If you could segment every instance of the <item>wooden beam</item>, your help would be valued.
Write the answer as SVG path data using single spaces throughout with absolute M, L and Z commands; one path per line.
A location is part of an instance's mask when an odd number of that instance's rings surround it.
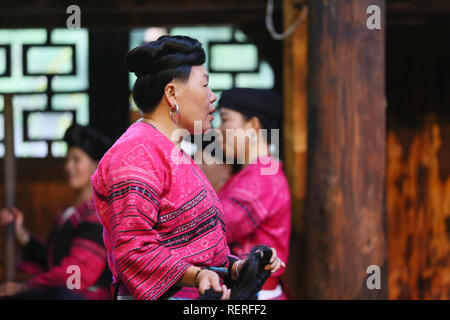
M 307 17 L 293 33 L 290 37 L 285 39 L 283 45 L 283 53 L 284 107 L 283 111 L 284 117 L 283 133 L 284 137 L 284 167 L 290 185 L 292 206 L 292 226 L 290 246 L 290 259 L 287 270 L 287 280 L 296 298 L 303 298 L 305 294 L 304 286 L 305 280 L 305 274 L 304 270 L 305 264 L 304 256 L 305 250 L 304 215 L 306 191 L 306 163 L 307 141 L 307 84 L 308 62 L 307 56 L 308 38 Z M 284 30 L 293 24 L 301 12 L 293 7 L 293 0 L 283 0 Z
M 368 5 L 378 5 L 381 9 L 381 16 L 384 20 L 385 6 L 384 0 L 310 0 L 309 19 L 309 77 L 308 106 L 307 201 L 306 217 L 307 249 L 307 297 L 314 299 L 378 299 L 387 297 L 386 272 L 386 237 L 384 199 L 385 169 L 385 101 L 384 44 L 385 40 L 384 21 L 381 30 L 369 30 L 366 26 Z M 369 290 L 366 284 L 368 276 L 367 269 L 371 264 L 381 267 L 381 289 Z
M 162 0 L 137 1 L 122 0 L 108 1 L 104 0 L 96 1 L 83 0 L 76 3 L 81 8 L 81 28 L 119 28 L 142 27 L 164 25 L 207 24 L 240 23 L 247 23 L 265 17 L 266 2 L 259 0 L 249 0 L 245 1 L 233 0 L 210 1 L 206 0 Z M 18 3 L 13 3 L 6 1 L 0 1 L 0 28 L 46 27 L 51 28 L 57 27 L 66 28 L 66 21 L 69 16 L 66 12 L 66 8 L 74 3 L 71 1 L 51 0 L 42 2 L 28 0 Z

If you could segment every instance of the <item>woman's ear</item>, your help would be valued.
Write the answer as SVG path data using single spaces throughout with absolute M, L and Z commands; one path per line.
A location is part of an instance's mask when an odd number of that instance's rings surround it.
M 257 133 L 261 128 L 261 124 L 258 117 L 254 116 L 247 121 L 248 127 L 254 129 Z
M 174 82 L 169 82 L 165 87 L 164 92 L 167 102 L 168 103 L 170 108 L 174 107 L 176 103 L 176 84 L 172 83 Z

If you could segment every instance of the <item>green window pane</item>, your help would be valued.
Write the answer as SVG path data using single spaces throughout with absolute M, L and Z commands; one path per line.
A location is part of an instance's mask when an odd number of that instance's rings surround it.
M 0 114 L 0 140 L 4 140 L 4 115 L 2 114 Z
M 228 26 L 218 26 L 214 27 L 200 26 L 196 26 L 194 27 L 176 27 L 170 28 L 169 33 L 172 35 L 184 35 L 192 37 L 196 39 L 202 43 L 204 47 L 211 41 L 232 41 L 232 28 Z
M 250 87 L 264 89 L 269 89 L 273 88 L 274 84 L 274 73 L 269 63 L 263 61 L 260 65 L 259 73 L 241 73 L 236 76 L 236 87 Z
M 6 48 L 0 48 L 0 74 L 4 74 L 6 71 L 7 66 L 6 63 L 6 56 L 7 58 L 6 52 Z
M 87 29 L 55 29 L 51 31 L 51 42 L 57 44 L 71 44 L 75 45 L 75 50 L 76 66 L 75 75 L 65 76 L 55 76 L 52 80 L 52 89 L 55 91 L 80 91 L 87 90 L 89 86 L 88 65 L 88 57 L 89 55 L 88 50 L 89 34 Z
M 37 112 L 29 114 L 28 119 L 28 134 L 30 139 L 35 139 L 37 140 L 42 139 L 53 140 L 62 139 L 65 132 L 72 122 L 73 120 L 73 114 L 69 112 Z
M 41 44 L 46 42 L 47 38 L 47 34 L 45 29 L 0 29 L 0 44 L 7 44 L 11 42 L 18 43 L 37 44 Z
M 129 42 L 130 46 L 130 50 L 131 49 L 142 44 L 145 40 L 144 41 L 145 36 L 145 32 L 146 28 L 138 28 L 130 31 Z
M 225 73 L 209 73 L 209 85 L 212 90 L 225 90 L 231 88 L 233 84 L 233 79 L 231 74 Z
M 73 68 L 72 61 L 73 55 L 73 51 L 71 47 L 32 47 L 28 49 L 27 59 L 28 65 L 28 72 L 32 74 L 40 74 L 38 73 L 47 74 L 62 74 L 71 73 Z
M 0 29 L 0 44 L 6 44 L 11 46 L 11 77 L 0 77 L 0 87 L 2 92 L 44 92 L 47 88 L 47 81 L 46 77 L 38 76 L 24 76 L 22 68 L 22 49 L 24 44 L 44 44 L 47 39 L 47 33 L 45 29 Z
M 4 150 L 5 152 L 4 148 L 4 144 L 2 143 L 0 143 L 0 158 L 3 158 L 4 156 Z
M 235 38 L 237 41 L 244 42 L 248 40 L 247 36 L 240 30 L 238 29 L 236 29 L 234 34 Z
M 46 157 L 48 150 L 47 143 L 38 141 L 28 142 L 24 142 L 23 131 L 23 110 L 45 110 L 47 103 L 47 96 L 44 94 L 32 94 L 28 95 L 16 95 L 13 97 L 14 115 L 14 128 L 15 150 L 16 156 L 21 157 L 34 157 L 39 158 Z
M 219 72 L 241 71 L 241 72 L 254 70 L 258 68 L 258 52 L 256 46 L 252 44 L 216 44 L 211 46 L 211 61 L 210 66 L 213 71 Z
M 53 95 L 52 100 L 52 108 L 55 110 L 76 110 L 76 122 L 81 125 L 89 125 L 89 98 L 88 94 L 82 93 L 74 93 L 72 94 L 57 94 Z
M 64 157 L 66 156 L 68 147 L 66 142 L 52 142 L 51 145 L 51 152 L 52 156 L 56 158 L 59 157 Z
M 49 150 L 52 155 L 59 156 L 66 153 L 64 143 L 56 142 L 48 144 L 44 141 L 24 141 L 23 132 L 24 127 L 23 110 L 33 111 L 28 117 L 28 130 L 27 135 L 32 139 L 60 139 L 68 126 L 72 122 L 73 112 L 47 112 L 48 104 L 54 111 L 76 111 L 77 123 L 84 124 L 89 124 L 89 98 L 85 91 L 89 88 L 88 65 L 88 29 L 72 30 L 62 29 L 52 29 L 47 40 L 48 33 L 46 29 L 0 29 L 0 45 L 9 45 L 11 57 L 11 77 L 0 77 L 0 92 L 5 93 L 10 92 L 19 94 L 14 95 L 13 101 L 14 109 L 14 132 L 16 157 L 47 157 Z M 48 86 L 48 77 L 44 75 L 25 75 L 22 66 L 24 45 L 29 45 L 26 58 L 27 66 L 29 73 L 66 73 L 74 71 L 75 75 L 52 76 L 52 91 L 83 91 L 82 93 L 66 94 L 51 94 L 52 101 L 47 101 L 47 95 L 37 93 L 46 91 Z M 6 53 L 5 49 L 0 49 L 0 73 L 4 73 Z M 3 96 L 0 96 L 0 113 L 3 107 Z M 0 123 L 0 131 L 4 131 L 3 123 Z M 76 64 L 72 66 L 73 58 L 77 59 Z M 48 42 L 55 46 L 47 46 Z

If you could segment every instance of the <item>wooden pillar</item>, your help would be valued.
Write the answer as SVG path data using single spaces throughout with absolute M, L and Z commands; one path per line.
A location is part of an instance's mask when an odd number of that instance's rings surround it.
M 4 174 L 5 182 L 4 186 L 5 204 L 5 208 L 15 207 L 16 197 L 16 168 L 15 161 L 16 161 L 14 149 L 14 132 L 12 95 L 7 94 L 3 96 L 4 98 L 4 127 L 5 131 L 4 138 L 5 145 L 4 168 Z M 4 255 L 5 263 L 5 282 L 14 281 L 15 275 L 15 238 L 14 223 L 5 226 L 5 257 Z
M 384 196 L 385 192 L 385 63 L 384 0 L 315 0 L 309 2 L 309 53 L 307 187 L 306 220 L 307 246 L 306 271 L 307 281 L 307 298 L 318 299 L 382 299 L 387 297 L 386 266 L 386 236 Z M 365 23 L 370 15 L 365 12 L 369 5 L 377 5 L 381 10 L 381 30 L 369 30 Z M 368 289 L 366 280 L 370 275 L 366 270 L 371 264 L 381 267 L 381 289 Z
M 284 167 L 291 190 L 292 212 L 292 226 L 290 246 L 290 256 L 286 274 L 288 283 L 297 299 L 305 298 L 305 240 L 304 217 L 306 190 L 306 162 L 307 140 L 307 74 L 308 70 L 307 53 L 308 40 L 307 23 L 307 14 L 291 36 L 283 40 L 283 87 L 284 107 L 283 111 L 284 117 L 283 133 L 284 137 Z M 291 26 L 299 16 L 300 11 L 295 8 L 293 0 L 283 0 L 283 20 L 284 30 Z

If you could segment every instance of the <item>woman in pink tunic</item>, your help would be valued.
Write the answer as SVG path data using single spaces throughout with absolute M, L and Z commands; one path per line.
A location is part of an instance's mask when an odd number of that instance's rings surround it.
M 230 255 L 226 240 L 226 230 L 221 206 L 217 196 L 206 178 L 190 157 L 177 147 L 184 135 L 194 132 L 194 125 L 199 125 L 202 132 L 209 130 L 216 97 L 208 86 L 208 75 L 204 67 L 205 53 L 200 43 L 192 38 L 181 36 L 165 36 L 129 51 L 126 61 L 128 69 L 136 74 L 137 78 L 133 92 L 134 99 L 144 117 L 132 125 L 104 156 L 91 180 L 97 212 L 104 227 L 104 240 L 108 255 L 108 263 L 112 272 L 118 299 L 159 299 L 170 298 L 183 287 L 196 287 L 201 294 L 210 288 L 222 293 L 222 299 L 228 299 L 231 291 L 221 284 L 218 274 L 204 267 L 226 267 L 233 278 L 237 278 L 244 263 Z M 274 254 L 266 268 L 275 272 L 285 264 Z
M 280 162 L 275 157 L 271 156 L 269 147 L 272 131 L 265 134 L 260 129 L 272 130 L 277 129 L 281 113 L 281 103 L 279 97 L 274 91 L 242 88 L 234 88 L 223 92 L 218 105 L 222 119 L 220 128 L 223 139 L 223 148 L 226 156 L 233 157 L 234 162 L 242 163 L 240 171 L 231 176 L 218 193 L 223 208 L 227 230 L 227 240 L 233 253 L 242 257 L 255 245 L 262 244 L 275 248 L 278 255 L 283 261 L 287 263 L 289 252 L 289 241 L 291 225 L 291 208 L 289 187 Z M 285 269 L 281 269 L 268 278 L 259 294 L 257 299 L 287 299 L 282 287 L 281 277 Z M 238 141 L 245 141 L 239 145 Z

